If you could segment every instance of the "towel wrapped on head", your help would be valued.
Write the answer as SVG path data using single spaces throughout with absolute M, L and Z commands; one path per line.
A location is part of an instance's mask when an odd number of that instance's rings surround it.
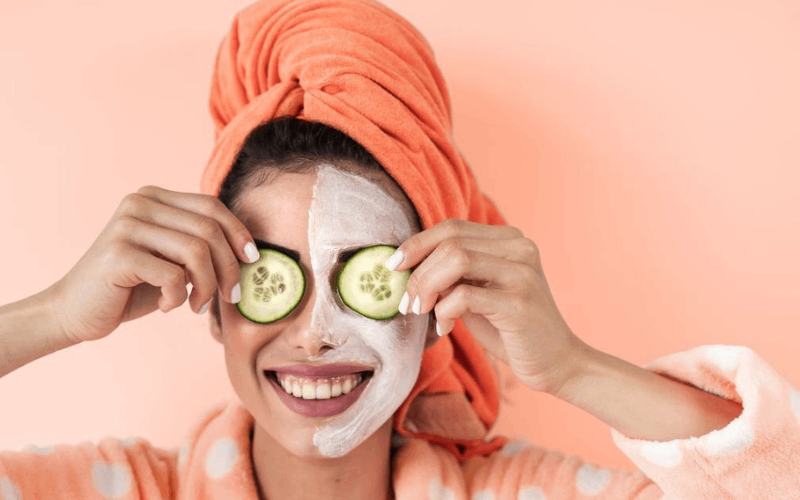
M 408 195 L 420 218 L 423 230 L 451 217 L 492 225 L 505 225 L 505 220 L 491 200 L 479 191 L 474 175 L 453 141 L 450 103 L 446 85 L 426 39 L 402 17 L 375 0 L 262 0 L 238 13 L 218 52 L 213 77 L 210 107 L 216 130 L 214 149 L 201 179 L 201 192 L 216 196 L 245 138 L 257 125 L 282 115 L 324 123 L 349 135 L 369 151 Z M 461 463 L 474 455 L 486 455 L 502 447 L 506 440 L 500 437 L 487 441 L 486 434 L 499 416 L 499 388 L 497 376 L 481 345 L 458 320 L 452 332 L 424 352 L 420 373 L 412 391 L 396 413 L 394 428 L 401 436 L 422 438 L 448 449 Z

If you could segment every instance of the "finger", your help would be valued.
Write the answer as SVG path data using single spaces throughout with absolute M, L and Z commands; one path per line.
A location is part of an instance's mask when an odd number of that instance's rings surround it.
M 510 226 L 499 226 L 487 225 L 459 219 L 449 219 L 412 236 L 400 245 L 394 255 L 387 260 L 387 267 L 393 270 L 398 271 L 409 269 L 420 262 L 438 246 L 444 240 L 449 238 L 509 239 L 524 236 L 518 228 Z
M 453 329 L 456 319 L 461 318 L 463 322 L 469 321 L 470 325 L 477 325 L 470 328 L 470 333 L 490 352 L 503 361 L 507 361 L 507 354 L 502 340 L 496 328 L 492 326 L 491 321 L 508 314 L 508 294 L 500 290 L 483 288 L 465 284 L 458 284 L 451 293 L 437 303 L 434 309 L 437 323 L 437 333 L 444 335 L 449 334 Z
M 235 255 L 242 262 L 251 263 L 258 259 L 258 253 L 252 236 L 246 226 L 217 198 L 210 195 L 191 193 L 185 193 L 167 190 L 156 186 L 144 186 L 136 192 L 167 205 L 205 216 L 217 222 Z M 245 248 L 249 242 L 252 246 L 249 255 Z
M 417 314 L 425 314 L 431 310 L 441 292 L 463 280 L 486 287 L 515 290 L 524 288 L 526 279 L 530 279 L 533 269 L 529 266 L 455 245 L 441 245 L 410 275 L 406 288 L 407 303 L 412 304 L 411 311 Z
M 145 249 L 139 248 L 130 243 L 122 242 L 124 249 L 117 253 L 122 257 L 115 260 L 115 264 L 121 266 L 116 280 L 111 285 L 127 288 L 132 288 L 141 283 L 147 283 L 160 289 L 162 295 L 158 300 L 158 307 L 161 311 L 166 312 L 181 305 L 187 298 L 188 294 L 186 288 L 186 271 L 180 266 L 156 257 Z M 137 307 L 144 307 L 133 303 L 132 311 Z
M 207 242 L 210 250 L 216 277 L 222 296 L 226 301 L 231 302 L 231 292 L 234 286 L 239 283 L 240 273 L 239 261 L 229 239 L 216 219 L 166 204 L 160 202 L 147 196 L 136 194 L 130 202 L 120 212 L 128 214 L 157 226 L 173 229 L 202 239 Z M 245 262 L 250 262 L 248 258 Z
M 115 221 L 115 231 L 119 231 L 123 240 L 132 243 L 147 251 L 154 251 L 174 263 L 183 266 L 193 287 L 190 299 L 190 308 L 197 313 L 203 305 L 209 301 L 217 287 L 217 281 L 210 250 L 206 241 L 188 234 L 163 227 L 151 225 L 134 217 L 122 216 Z M 185 289 L 185 276 L 181 276 L 181 283 Z

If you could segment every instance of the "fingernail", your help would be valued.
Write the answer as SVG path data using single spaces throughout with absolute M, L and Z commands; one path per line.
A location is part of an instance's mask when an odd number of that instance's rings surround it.
M 404 256 L 402 249 L 397 249 L 392 255 L 386 262 L 384 266 L 393 271 L 402 263 Z
M 408 294 L 407 292 L 404 292 L 399 305 L 399 312 L 404 315 L 408 314 L 407 313 L 408 303 L 409 299 Z
M 238 303 L 241 299 L 241 288 L 239 283 L 237 283 L 233 288 L 231 292 L 231 299 L 232 303 Z
M 249 263 L 254 263 L 261 257 L 256 247 L 253 242 L 248 242 L 244 248 L 244 252 L 249 260 Z
M 442 331 L 438 322 L 437 320 L 436 325 L 436 331 L 437 335 L 441 337 L 442 335 Z
M 412 309 L 413 313 L 419 315 L 420 313 L 420 301 L 419 296 L 416 296 L 413 303 Z
M 210 299 L 207 303 L 202 306 L 198 312 L 199 315 L 201 315 L 205 313 L 208 309 L 210 303 Z

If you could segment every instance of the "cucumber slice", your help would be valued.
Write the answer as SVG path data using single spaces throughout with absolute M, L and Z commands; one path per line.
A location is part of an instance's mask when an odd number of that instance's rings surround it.
M 282 319 L 291 313 L 299 303 L 304 295 L 306 280 L 302 269 L 296 261 L 283 253 L 270 249 L 259 249 L 260 259 L 250 264 L 240 264 L 241 299 L 235 306 L 245 318 L 257 323 L 269 323 Z
M 379 320 L 391 319 L 399 313 L 398 307 L 410 276 L 411 270 L 399 272 L 392 271 L 385 267 L 384 263 L 395 251 L 396 247 L 385 245 L 375 245 L 361 250 L 352 256 L 341 269 L 337 279 L 337 285 L 340 297 L 347 306 L 356 312 L 368 318 Z

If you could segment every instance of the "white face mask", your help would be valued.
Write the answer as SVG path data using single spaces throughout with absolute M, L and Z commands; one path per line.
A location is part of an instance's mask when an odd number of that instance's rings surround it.
M 322 455 L 332 457 L 345 455 L 359 445 L 389 419 L 409 394 L 418 376 L 429 322 L 428 315 L 399 315 L 388 321 L 373 320 L 360 315 L 341 304 L 330 284 L 333 268 L 341 251 L 378 244 L 390 244 L 396 247 L 416 232 L 399 202 L 374 183 L 360 176 L 344 172 L 330 165 L 320 165 L 309 211 L 308 236 L 312 269 L 316 291 L 310 329 L 325 342 L 336 347 L 309 361 L 324 363 L 359 363 L 376 367 L 374 374 L 356 402 L 341 414 L 332 417 L 314 431 L 313 443 Z

